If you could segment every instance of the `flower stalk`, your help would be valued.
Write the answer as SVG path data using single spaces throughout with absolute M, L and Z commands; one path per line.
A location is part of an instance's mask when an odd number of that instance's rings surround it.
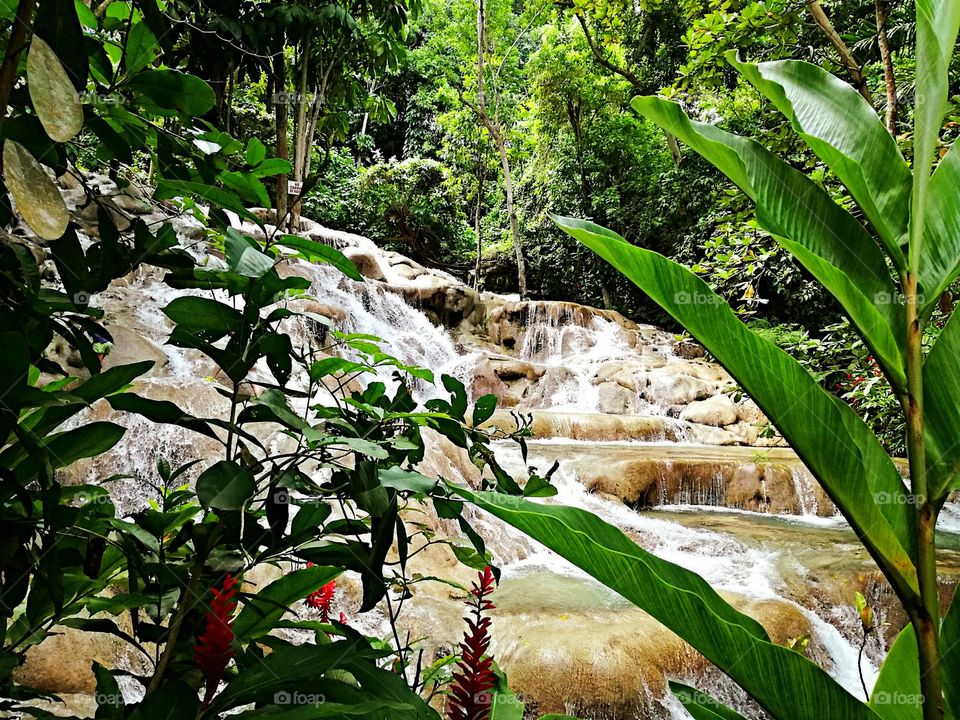
M 450 709 L 448 715 L 449 720 L 489 720 L 492 707 L 492 690 L 497 682 L 492 667 L 493 660 L 489 653 L 491 617 L 483 615 L 495 607 L 488 597 L 495 590 L 495 578 L 488 565 L 478 576 L 478 581 L 474 583 L 466 603 L 472 612 L 465 618 L 468 628 L 460 645 L 461 653 L 457 671 L 453 673 L 454 682 L 451 691 Z

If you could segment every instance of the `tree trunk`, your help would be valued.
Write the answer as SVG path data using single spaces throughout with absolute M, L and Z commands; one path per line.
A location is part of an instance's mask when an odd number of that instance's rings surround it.
M 675 167 L 679 168 L 682 158 L 678 141 L 675 135 L 665 131 L 666 141 Z
M 884 77 L 886 96 L 885 124 L 892 135 L 896 136 L 898 108 L 897 104 L 897 88 L 886 25 L 889 14 L 889 3 L 885 0 L 876 0 L 877 39 L 884 71 Z
M 518 288 L 521 299 L 526 299 L 528 295 L 526 279 L 526 268 L 519 228 L 519 223 L 514 200 L 514 188 L 505 139 L 502 134 L 498 132 L 495 138 L 502 165 L 507 209 L 514 246 L 518 275 Z
M 295 124 L 294 158 L 293 177 L 295 182 L 302 183 L 305 178 L 305 168 L 308 163 L 310 149 L 307 142 L 309 125 L 308 106 L 309 60 L 311 41 L 309 33 L 303 40 L 301 45 L 300 72 L 299 81 L 297 87 L 297 114 Z M 290 226 L 291 233 L 300 230 L 301 198 L 299 193 L 293 200 L 291 211 Z
M 478 114 L 492 136 L 500 156 L 503 175 L 507 209 L 514 246 L 518 277 L 518 288 L 522 300 L 528 296 L 526 278 L 526 270 L 518 219 L 514 202 L 514 190 L 505 136 L 498 122 L 489 116 L 487 110 L 484 83 L 484 69 L 486 42 L 485 22 L 486 18 L 486 7 L 485 0 L 478 0 L 477 25 L 477 36 L 478 54 L 477 63 L 478 85 Z
M 481 274 L 482 258 L 482 214 L 484 191 L 484 164 L 485 154 L 478 148 L 477 166 L 478 170 L 477 175 L 477 198 L 475 214 L 476 256 L 474 287 L 477 292 L 481 292 L 482 282 Z
M 863 97 L 872 105 L 873 99 L 860 66 L 856 61 L 847 45 L 837 32 L 818 1 L 814 0 L 809 3 L 812 18 L 827 36 L 839 56 L 841 61 L 851 78 L 854 86 Z
M 285 65 L 282 51 L 273 58 L 273 98 L 275 114 L 276 138 L 276 151 L 277 157 L 285 160 L 289 160 L 289 151 L 287 139 L 288 127 L 288 99 L 286 91 L 285 72 Z M 288 175 L 285 173 L 277 176 L 276 197 L 276 225 L 278 229 L 283 225 L 287 212 L 287 189 Z

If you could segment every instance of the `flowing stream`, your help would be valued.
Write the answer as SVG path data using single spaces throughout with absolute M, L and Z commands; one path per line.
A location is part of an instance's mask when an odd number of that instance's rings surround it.
M 655 443 L 621 438 L 585 441 L 564 437 L 531 441 L 529 463 L 544 471 L 557 459 L 561 461 L 554 479 L 559 494 L 543 502 L 580 506 L 619 528 L 650 552 L 701 575 L 734 604 L 757 617 L 779 643 L 810 636 L 809 656 L 822 664 L 852 695 L 863 697 L 862 684 L 872 688 L 885 648 L 881 638 L 871 637 L 858 670 L 861 631 L 852 604 L 857 580 L 876 571 L 850 531 L 788 450 L 707 446 L 684 441 L 683 432 Z M 720 676 L 675 644 L 668 631 L 579 569 L 498 520 L 476 514 L 476 522 L 503 574 L 494 626 L 494 653 L 526 693 L 584 718 L 686 717 L 678 703 L 663 689 L 664 673 L 712 692 L 752 714 L 751 705 Z M 642 325 L 637 330 L 567 303 L 529 303 L 517 322 L 521 332 L 513 346 L 491 347 L 440 326 L 402 297 L 433 287 L 437 274 L 400 274 L 388 256 L 352 237 L 347 239 L 374 258 L 387 282 L 354 282 L 323 266 L 301 266 L 313 281 L 312 297 L 330 311 L 334 330 L 379 336 L 386 350 L 406 363 L 452 374 L 469 384 L 487 359 L 516 361 L 540 378 L 540 386 L 520 400 L 520 408 L 594 416 L 605 407 L 599 380 L 617 370 L 622 378 L 621 415 L 667 420 L 678 404 L 674 369 L 688 370 L 681 387 L 700 393 L 709 364 L 688 364 L 676 357 L 668 334 Z M 135 476 L 114 488 L 122 510 L 144 502 L 142 478 L 160 453 L 175 459 L 198 449 L 194 438 L 132 419 L 129 434 L 111 457 L 112 472 Z M 126 286 L 106 293 L 107 310 L 141 336 L 159 346 L 170 326 L 160 310 L 174 295 L 149 272 L 141 272 Z M 215 391 L 196 392 L 197 379 L 211 375 L 210 364 L 194 352 L 164 346 L 166 368 L 143 384 L 152 397 L 176 399 L 198 414 L 217 412 L 221 400 Z M 516 445 L 499 444 L 495 451 L 506 468 L 519 477 L 526 471 Z M 954 538 L 960 530 L 960 512 L 949 504 L 940 528 Z M 369 633 L 384 634 L 383 617 L 374 613 L 355 622 Z M 426 623 L 438 622 L 433 605 L 410 609 Z M 290 328 L 295 340 L 318 329 L 302 323 Z M 458 631 L 460 606 L 451 600 L 451 631 Z M 617 660 L 614 645 L 625 641 L 628 661 Z M 430 398 L 436 390 L 424 384 L 418 387 L 419 400 Z M 736 495 L 744 476 L 758 489 Z M 624 484 L 631 477 L 644 488 L 632 494 Z M 874 600 L 890 599 L 878 588 Z M 506 303 L 508 299 L 488 297 L 491 303 Z M 610 676 L 610 688 L 597 679 Z

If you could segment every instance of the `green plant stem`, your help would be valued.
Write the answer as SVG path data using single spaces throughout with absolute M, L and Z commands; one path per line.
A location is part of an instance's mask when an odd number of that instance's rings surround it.
M 917 566 L 920 601 L 912 608 L 907 608 L 917 636 L 924 720 L 942 720 L 943 714 L 939 643 L 939 588 L 937 580 L 935 527 L 937 514 L 936 501 L 928 496 L 924 441 L 922 352 L 922 324 L 918 315 L 917 276 L 908 272 L 904 281 L 906 304 L 907 338 L 907 442 L 912 493 L 917 514 Z
M 16 80 L 20 54 L 25 46 L 28 33 L 36 5 L 36 0 L 19 0 L 11 32 L 0 69 L 0 122 L 6 117 L 9 98 Z
M 196 589 L 200 579 L 205 561 L 211 548 L 214 547 L 225 522 L 220 519 L 211 535 L 202 555 L 198 554 L 190 579 L 180 596 L 176 614 L 171 622 L 170 627 L 162 655 L 149 684 L 146 691 L 146 696 L 159 688 L 166 671 L 173 656 L 181 628 L 186 616 L 193 607 L 191 599 L 196 593 Z

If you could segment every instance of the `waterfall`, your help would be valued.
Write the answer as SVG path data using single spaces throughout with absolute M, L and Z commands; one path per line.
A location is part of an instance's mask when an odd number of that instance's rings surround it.
M 809 570 L 817 546 L 855 542 L 840 519 L 817 517 L 832 510 L 815 490 L 814 480 L 788 449 L 735 448 L 737 437 L 725 429 L 678 419 L 684 407 L 725 390 L 730 380 L 715 364 L 678 357 L 669 334 L 571 303 L 527 302 L 487 295 L 478 296 L 471 327 L 445 328 L 409 301 L 454 279 L 420 268 L 398 255 L 381 252 L 363 238 L 328 231 L 327 240 L 367 263 L 382 280 L 351 281 L 330 266 L 294 262 L 290 269 L 312 281 L 307 295 L 292 300 L 329 319 L 329 327 L 313 321 L 289 320 L 285 329 L 301 345 L 333 330 L 381 337 L 384 351 L 405 363 L 456 376 L 468 386 L 485 365 L 502 363 L 505 378 L 518 381 L 517 408 L 545 413 L 556 439 L 531 442 L 529 463 L 543 471 L 560 459 L 554 481 L 559 494 L 543 501 L 585 508 L 627 534 L 646 550 L 696 573 L 749 612 L 761 612 L 811 633 L 813 657 L 853 694 L 862 695 L 856 665 L 858 626 L 843 598 L 829 602 L 814 599 L 830 581 Z M 522 645 L 509 631 L 497 636 L 497 627 L 524 627 L 528 604 L 536 620 L 562 619 L 567 611 L 600 627 L 616 626 L 618 613 L 638 613 L 626 600 L 520 532 L 477 509 L 465 509 L 502 571 L 500 611 L 494 622 L 495 651 L 507 667 Z M 156 271 L 143 270 L 102 295 L 110 326 L 131 331 L 161 359 L 161 367 L 138 383 L 138 391 L 154 399 L 171 399 L 201 417 L 221 414 L 224 404 L 211 362 L 198 352 L 163 345 L 171 324 L 160 310 L 183 291 L 165 287 Z M 212 456 L 213 448 L 186 432 L 125 415 L 125 441 L 97 462 L 77 465 L 79 481 L 121 473 L 132 477 L 110 484 L 120 512 L 141 507 L 151 495 L 146 483 L 160 454 L 176 462 Z M 460 607 L 447 588 L 444 594 L 417 593 L 409 604 L 411 620 L 427 630 L 413 635 L 437 637 L 438 651 L 449 651 L 460 633 Z M 678 702 L 644 677 L 636 677 L 636 698 L 654 717 L 677 718 L 685 715 Z M 428 448 L 429 472 L 462 481 L 469 461 L 437 442 Z M 682 671 L 675 674 L 706 690 L 718 686 L 720 697 L 739 697 L 709 669 L 690 669 L 694 661 L 676 653 Z M 496 443 L 495 454 L 509 473 L 522 478 L 527 469 L 515 445 Z M 384 636 L 388 625 L 382 610 L 351 617 L 351 624 L 368 634 Z M 628 435 L 626 419 L 659 422 L 658 441 L 628 439 L 655 434 Z M 428 574 L 468 583 L 470 572 L 443 558 Z M 631 474 L 649 483 L 649 504 L 626 498 Z M 940 529 L 960 534 L 960 510 L 948 503 Z M 495 318 L 517 326 L 511 344 L 495 341 Z M 882 650 L 875 648 L 862 669 L 870 687 Z M 588 468 L 604 470 L 622 485 L 598 486 Z M 413 390 L 421 403 L 443 390 L 419 382 Z M 602 442 L 579 433 L 590 422 L 603 427 Z M 96 406 L 76 420 L 100 419 L 107 412 Z M 452 538 L 460 534 L 456 523 L 436 522 Z M 625 720 L 629 716 L 601 710 L 591 716 Z M 610 662 L 608 655 L 582 658 L 583 664 Z M 668 634 L 661 628 L 649 631 L 651 642 Z M 389 368 L 377 377 L 392 386 Z M 523 689 L 536 696 L 536 685 Z M 540 655 L 551 657 L 548 644 Z

